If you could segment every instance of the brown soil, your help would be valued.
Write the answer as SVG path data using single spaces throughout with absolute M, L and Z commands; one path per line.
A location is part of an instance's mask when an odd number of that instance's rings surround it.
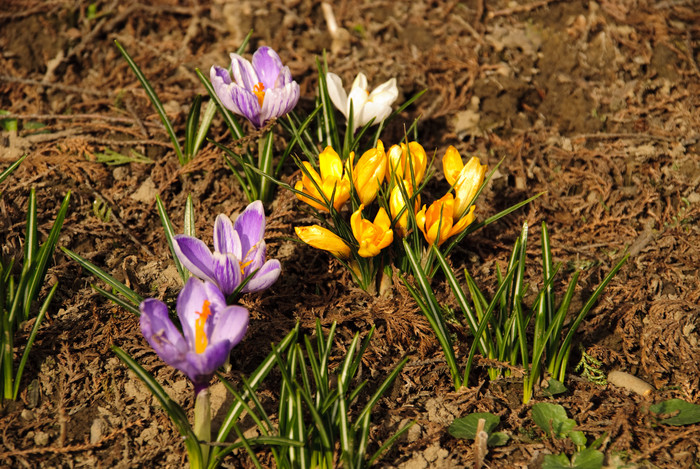
M 700 404 L 700 230 L 697 223 L 700 212 L 700 15 L 695 1 L 469 1 L 359 2 L 340 0 L 332 6 L 339 23 L 349 34 L 328 52 L 328 67 L 348 81 L 363 69 L 373 85 L 396 76 L 404 100 L 425 87 L 429 93 L 385 131 L 384 140 L 393 143 L 401 137 L 403 124 L 420 116 L 419 134 L 424 147 L 441 155 L 450 144 L 493 165 L 506 158 L 479 202 L 482 218 L 543 190 L 545 194 L 527 207 L 467 238 L 451 258 L 454 266 L 466 266 L 480 285 L 493 285 L 496 263 L 503 264 L 524 220 L 533 227 L 529 271 L 537 276 L 538 225 L 547 221 L 556 260 L 565 262 L 566 277 L 579 268 L 581 297 L 598 283 L 626 249 L 632 255 L 581 328 L 579 344 L 608 370 L 619 369 L 643 378 L 657 389 L 647 398 L 619 388 L 592 384 L 570 370 L 567 393 L 550 400 L 563 405 L 590 439 L 605 436 L 602 448 L 611 467 L 695 467 L 700 461 L 700 424 L 678 427 L 658 425 L 648 406 L 672 397 Z M 224 63 L 252 27 L 255 31 L 248 51 L 265 44 L 276 48 L 302 88 L 301 108 L 309 110 L 316 85 L 315 58 L 332 43 L 318 1 L 208 1 L 97 1 L 97 18 L 87 19 L 88 2 L 5 0 L 0 15 L 0 106 L 23 124 L 18 134 L 0 136 L 0 170 L 26 152 L 30 156 L 2 186 L 0 227 L 3 256 L 20 256 L 28 189 L 37 187 L 42 233 L 46 235 L 64 193 L 72 191 L 71 206 L 58 244 L 81 254 L 145 296 L 171 297 L 179 287 L 152 198 L 159 193 L 178 229 L 187 193 L 194 195 L 198 232 L 209 237 L 216 213 L 236 214 L 247 203 L 215 147 L 207 146 L 193 163 L 181 170 L 164 130 L 141 87 L 112 42 L 118 38 L 151 80 L 181 135 L 192 96 L 206 93 L 193 71 Z M 487 455 L 489 467 L 538 467 L 546 453 L 574 452 L 570 442 L 545 437 L 530 420 L 530 404 L 520 404 L 520 383 L 487 380 L 483 367 L 475 369 L 469 388 L 454 394 L 436 339 L 406 290 L 396 285 L 391 298 L 373 298 L 351 286 L 349 275 L 324 253 L 288 240 L 301 213 L 294 197 L 280 189 L 269 213 L 269 254 L 281 260 L 285 272 L 270 292 L 243 298 L 252 318 L 248 337 L 234 350 L 232 380 L 250 372 L 297 320 L 311 334 L 315 321 L 339 323 L 338 343 L 346 346 L 354 332 L 378 327 L 363 372 L 378 381 L 407 353 L 412 358 L 373 416 L 372 440 L 379 444 L 408 419 L 418 423 L 379 463 L 385 468 L 473 467 L 472 442 L 451 438 L 446 429 L 454 418 L 476 411 L 499 413 L 510 442 Z M 181 374 L 164 365 L 140 335 L 137 318 L 101 298 L 89 285 L 96 281 L 58 251 L 47 278 L 61 283 L 25 371 L 19 399 L 2 407 L 0 464 L 9 467 L 181 467 L 187 456 L 178 432 L 143 386 L 109 350 L 114 343 L 129 352 L 164 384 L 174 399 L 192 411 L 191 386 Z M 127 153 L 134 148 L 156 162 L 112 167 L 96 162 L 94 155 L 107 149 Z M 94 200 L 104 200 L 112 210 L 111 221 L 103 222 L 92 213 Z M 249 467 L 247 455 L 235 453 L 226 460 L 226 467 Z M 210 135 L 226 144 L 224 125 L 217 119 Z M 452 301 L 443 280 L 434 282 L 442 301 Z M 29 327 L 16 338 L 21 347 Z M 291 164 L 284 178 L 295 180 Z M 463 358 L 470 341 L 459 346 Z M 27 123 L 46 124 L 37 131 Z

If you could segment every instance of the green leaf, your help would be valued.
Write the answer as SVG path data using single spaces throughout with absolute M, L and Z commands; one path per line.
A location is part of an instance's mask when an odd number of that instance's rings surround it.
M 138 79 L 155 108 L 161 119 L 166 129 L 177 155 L 180 166 L 186 163 L 183 152 L 171 123 L 160 100 L 155 91 L 141 70 L 131 57 L 119 42 L 115 40 L 116 45 Z
M 576 422 L 572 419 L 568 418 L 566 411 L 561 405 L 548 403 L 538 403 L 533 405 L 532 410 L 532 417 L 535 423 L 545 432 L 557 438 L 563 438 L 567 437 L 572 429 L 576 426 Z
M 447 430 L 454 438 L 471 439 L 475 439 L 479 420 L 483 419 L 485 420 L 484 431 L 490 435 L 500 422 L 500 417 L 490 413 L 473 413 L 464 417 L 455 419 Z
M 690 403 L 680 399 L 670 399 L 654 405 L 650 406 L 651 412 L 658 414 L 669 414 L 679 412 L 673 416 L 666 418 L 659 422 L 663 424 L 680 426 L 681 425 L 688 425 L 698 423 L 700 422 L 700 405 Z
M 583 432 L 579 431 L 573 431 L 569 432 L 568 436 L 577 447 L 585 447 L 587 440 Z
M 568 469 L 572 468 L 577 469 L 601 469 L 603 465 L 604 457 L 603 453 L 591 448 L 587 448 L 580 452 L 575 454 L 570 461 L 565 454 L 553 455 L 546 455 L 543 462 L 542 469 Z
M 490 434 L 487 441 L 488 446 L 496 447 L 503 446 L 507 443 L 510 438 L 509 435 L 502 432 L 495 432 Z
M 562 382 L 552 378 L 547 381 L 548 386 L 546 388 L 542 388 L 542 394 L 549 397 L 567 392 L 567 388 L 565 386 Z
M 10 165 L 10 166 L 0 173 L 0 183 L 10 175 L 22 162 L 28 155 L 25 154 L 25 155 L 20 158 L 15 162 Z

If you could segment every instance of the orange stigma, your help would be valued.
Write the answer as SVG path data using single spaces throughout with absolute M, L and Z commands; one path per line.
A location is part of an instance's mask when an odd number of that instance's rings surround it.
M 198 316 L 195 322 L 195 349 L 196 353 L 200 354 L 204 352 L 208 344 L 208 339 L 204 329 L 206 321 L 211 314 L 210 309 L 210 301 L 205 300 L 202 307 L 202 312 L 197 312 Z
M 263 83 L 262 82 L 258 82 L 253 88 L 253 93 L 257 96 L 259 103 L 260 107 L 262 107 L 265 93 L 265 88 Z

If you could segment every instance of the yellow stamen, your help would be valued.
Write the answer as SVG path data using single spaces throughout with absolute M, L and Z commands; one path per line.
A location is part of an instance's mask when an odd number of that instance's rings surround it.
M 202 307 L 202 312 L 196 312 L 199 316 L 195 323 L 195 349 L 196 353 L 200 354 L 204 352 L 208 344 L 208 340 L 206 333 L 204 329 L 207 318 L 211 315 L 210 308 L 210 302 L 207 300 L 205 300 Z
M 259 103 L 260 107 L 262 107 L 265 94 L 265 87 L 263 83 L 259 81 L 253 88 L 253 93 L 257 96 Z

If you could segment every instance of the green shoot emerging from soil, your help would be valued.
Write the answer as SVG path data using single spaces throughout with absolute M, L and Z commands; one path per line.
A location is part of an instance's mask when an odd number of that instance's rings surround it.
M 36 316 L 18 365 L 15 372 L 14 353 L 15 334 L 32 316 L 32 305 L 38 298 L 48 267 L 49 260 L 53 254 L 68 207 L 70 196 L 70 191 L 64 198 L 50 232 L 46 241 L 40 247 L 39 240 L 37 213 L 37 204 L 35 190 L 31 188 L 27 212 L 27 224 L 24 242 L 25 246 L 24 255 L 21 266 L 15 266 L 15 259 L 7 260 L 0 258 L 0 310 L 2 321 L 0 325 L 1 342 L 0 355 L 0 365 L 2 372 L 0 379 L 4 399 L 17 399 L 22 375 L 32 346 L 50 303 L 59 284 L 55 283 L 44 299 Z M 0 175 L 0 181 L 9 175 L 7 171 Z M 19 272 L 18 278 L 14 272 Z M 9 168 L 14 169 L 16 164 Z
M 546 225 L 542 222 L 542 247 L 541 256 L 543 268 L 542 286 L 532 305 L 524 305 L 524 298 L 528 288 L 525 282 L 525 262 L 528 228 L 525 224 L 511 254 L 505 275 L 497 270 L 498 286 L 490 302 L 465 270 L 467 285 L 472 300 L 470 304 L 454 273 L 443 255 L 434 247 L 434 253 L 447 279 L 474 337 L 463 374 L 459 373 L 457 360 L 441 309 L 430 286 L 428 279 L 412 249 L 404 242 L 418 287 L 416 288 L 405 282 L 436 334 L 447 360 L 455 388 L 466 385 L 477 349 L 485 357 L 507 363 L 512 366 L 521 366 L 525 373 L 523 385 L 523 402 L 527 403 L 532 398 L 535 386 L 539 385 L 545 370 L 555 381 L 564 382 L 573 338 L 582 321 L 595 304 L 604 289 L 624 263 L 628 256 L 624 256 L 603 280 L 583 306 L 571 319 L 567 317 L 579 274 L 575 273 L 558 307 L 555 302 L 552 285 L 560 265 L 553 266 L 549 238 Z M 492 380 L 502 375 L 502 370 L 490 368 L 489 375 Z

